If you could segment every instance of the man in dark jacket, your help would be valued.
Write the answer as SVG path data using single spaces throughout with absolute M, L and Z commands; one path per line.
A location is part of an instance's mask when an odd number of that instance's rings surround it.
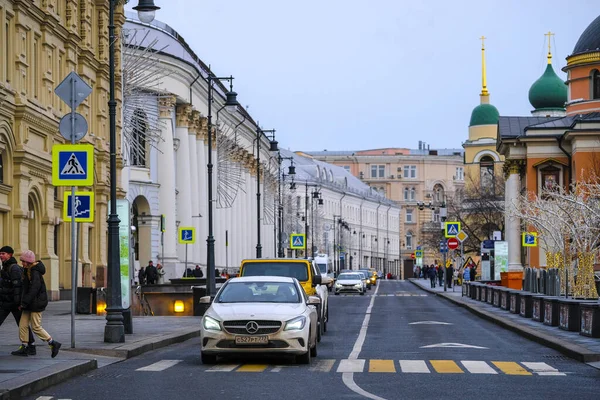
M 150 260 L 148 265 L 145 270 L 147 284 L 156 284 L 158 277 L 158 273 L 157 269 L 154 265 L 152 260 Z
M 15 258 L 13 257 L 14 251 L 11 246 L 3 246 L 0 250 L 0 259 L 2 262 L 2 268 L 0 274 L 0 326 L 4 322 L 7 317 L 12 313 L 18 327 L 22 313 L 18 308 L 20 304 L 22 291 L 23 279 L 23 273 Z M 29 328 L 28 355 L 36 355 L 36 348 L 34 342 L 34 338 L 31 330 Z
M 61 344 L 53 339 L 43 328 L 41 324 L 42 318 L 42 313 L 45 309 L 48 303 L 47 291 L 43 277 L 46 271 L 44 264 L 40 261 L 35 261 L 35 254 L 30 250 L 26 250 L 20 256 L 24 269 L 23 292 L 19 307 L 22 312 L 19 328 L 19 336 L 22 343 L 19 349 L 10 354 L 20 356 L 28 356 L 28 331 L 29 327 L 42 340 L 48 343 L 51 349 L 51 357 L 54 358 L 58 354 Z

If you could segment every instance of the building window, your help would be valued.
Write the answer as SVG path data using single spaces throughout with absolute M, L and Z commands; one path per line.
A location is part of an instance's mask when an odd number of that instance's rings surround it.
M 343 169 L 348 172 L 350 172 L 350 166 L 345 165 L 344 167 L 343 165 Z
M 411 250 L 413 246 L 412 239 L 412 232 L 408 231 L 405 238 L 406 240 L 406 249 Z
M 5 44 L 4 55 L 5 63 L 4 67 L 5 79 L 6 82 L 11 82 L 12 74 L 11 62 L 11 58 L 12 40 L 10 31 L 11 23 L 7 15 L 7 19 L 5 23 L 5 29 L 4 36 Z
M 384 178 L 385 176 L 385 165 L 371 165 L 371 178 Z
M 494 160 L 490 156 L 486 156 L 480 159 L 480 186 L 483 193 L 488 194 L 494 193 L 495 180 L 494 173 Z
M 407 201 L 415 201 L 416 195 L 416 191 L 414 187 L 413 188 L 409 188 L 408 187 L 404 188 L 404 200 Z
M 438 184 L 434 186 L 433 193 L 433 200 L 436 204 L 440 204 L 444 202 L 445 202 L 445 195 L 444 188 L 440 185 Z
M 457 167 L 456 169 L 455 180 L 462 181 L 464 180 L 464 171 L 463 167 Z
M 132 130 L 130 148 L 130 157 L 132 166 L 146 166 L 146 137 L 148 129 L 148 124 L 146 115 L 144 111 L 138 108 L 134 110 L 132 118 Z
M 440 222 L 440 212 L 439 208 L 435 208 L 432 215 L 432 221 L 435 222 Z
M 598 70 L 594 70 L 592 76 L 592 99 L 600 99 L 600 73 Z
M 413 166 L 404 166 L 403 173 L 403 177 L 406 178 L 410 178 L 415 179 L 416 177 L 416 166 L 412 165 Z
M 33 53 L 31 59 L 33 66 L 33 95 L 36 100 L 39 96 L 39 82 L 41 78 L 39 74 L 40 69 L 39 66 L 39 40 L 35 36 L 33 44 Z
M 407 209 L 406 211 L 406 215 L 405 222 L 408 223 L 413 223 L 413 210 L 411 209 Z

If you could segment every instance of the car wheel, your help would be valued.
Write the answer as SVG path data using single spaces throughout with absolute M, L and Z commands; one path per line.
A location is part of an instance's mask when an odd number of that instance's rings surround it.
M 360 295 L 364 295 L 365 294 L 364 290 L 360 292 Z
M 323 322 L 323 331 L 324 333 L 327 332 L 328 313 L 328 306 L 325 312 L 325 318 Z
M 322 337 L 322 331 L 321 333 L 322 325 L 321 320 L 320 309 L 318 310 L 319 312 L 317 322 L 317 342 L 320 342 Z
M 341 294 L 337 291 L 333 293 L 336 295 L 338 295 Z
M 311 353 L 312 352 L 308 351 L 307 352 L 301 355 L 296 356 L 296 362 L 299 364 L 310 364 L 311 357 Z
M 317 343 L 315 343 L 313 347 L 310 350 L 310 356 L 313 357 L 317 357 Z
M 201 353 L 201 360 L 203 364 L 215 364 L 217 359 L 217 356 L 215 355 L 208 355 L 210 354 Z

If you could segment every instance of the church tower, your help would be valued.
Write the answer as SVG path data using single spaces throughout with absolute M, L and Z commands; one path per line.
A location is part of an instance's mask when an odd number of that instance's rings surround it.
M 529 91 L 529 100 L 534 109 L 531 113 L 535 116 L 548 117 L 556 117 L 566 115 L 566 111 L 565 106 L 568 99 L 568 89 L 566 84 L 555 72 L 552 65 L 551 40 L 553 33 L 549 32 L 545 36 L 548 36 L 548 45 L 547 66 L 545 71 L 541 77 L 533 83 Z

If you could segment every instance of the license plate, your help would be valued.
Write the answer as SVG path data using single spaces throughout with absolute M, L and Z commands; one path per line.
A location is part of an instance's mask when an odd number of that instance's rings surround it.
M 238 344 L 268 344 L 268 336 L 239 336 L 235 337 L 235 343 Z

